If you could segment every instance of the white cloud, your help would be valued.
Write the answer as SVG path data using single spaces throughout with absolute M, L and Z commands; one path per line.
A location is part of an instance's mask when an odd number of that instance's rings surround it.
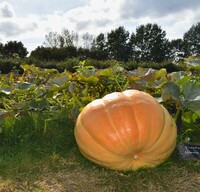
M 57 7 L 56 1 L 42 1 L 37 0 L 33 2 L 20 4 L 27 1 L 21 0 L 17 1 L 11 0 L 0 2 L 0 38 L 3 43 L 10 40 L 15 40 L 22 41 L 26 47 L 28 47 L 29 51 L 36 48 L 37 46 L 41 46 L 45 40 L 45 35 L 51 31 L 55 31 L 61 33 L 64 28 L 81 34 L 88 32 L 97 35 L 102 32 L 106 33 L 120 26 L 124 26 L 127 31 L 135 32 L 136 28 L 142 24 L 152 23 L 156 23 L 161 26 L 162 29 L 166 31 L 167 37 L 171 39 L 178 38 L 182 38 L 183 34 L 194 24 L 199 23 L 200 13 L 200 0 L 193 0 L 192 3 L 185 0 L 179 0 L 175 1 L 171 0 L 165 2 L 158 0 L 79 0 L 74 1 L 76 5 L 72 5 L 72 1 L 66 0 L 60 0 Z M 23 14 L 19 14 L 21 6 Z
M 175 0 L 177 1 L 171 0 L 164 1 L 158 0 L 124 0 L 122 5 L 121 8 L 121 14 L 122 18 L 140 18 L 148 15 L 149 16 L 152 18 L 158 18 L 164 17 L 170 14 L 176 14 L 177 12 L 181 12 L 185 10 L 191 9 L 195 11 L 199 8 L 200 8 L 200 4 L 199 0 L 194 0 L 190 1 L 186 0 Z
M 26 33 L 28 31 L 33 31 L 36 27 L 37 29 L 37 25 L 36 23 L 32 23 L 25 25 L 27 26 L 22 26 L 16 23 L 9 21 L 4 22 L 0 23 L 0 31 L 3 31 L 0 33 L 6 36 L 4 37 L 10 38 L 8 37 L 16 36 Z
M 14 16 L 15 15 L 13 6 L 9 3 L 5 1 L 4 1 L 0 3 L 0 19 L 1 17 L 5 18 L 9 18 Z

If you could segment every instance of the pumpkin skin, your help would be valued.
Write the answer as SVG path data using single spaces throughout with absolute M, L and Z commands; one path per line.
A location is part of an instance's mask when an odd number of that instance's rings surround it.
M 176 144 L 177 130 L 176 125 L 173 119 L 165 108 L 157 102 L 157 100 L 147 93 L 136 90 L 129 90 L 122 92 L 115 92 L 107 95 L 100 99 L 94 100 L 85 107 L 79 115 L 77 119 L 74 132 L 76 141 L 80 151 L 87 159 L 101 166 L 116 170 L 136 170 L 142 168 L 147 168 L 154 167 L 164 162 L 170 156 L 174 149 Z

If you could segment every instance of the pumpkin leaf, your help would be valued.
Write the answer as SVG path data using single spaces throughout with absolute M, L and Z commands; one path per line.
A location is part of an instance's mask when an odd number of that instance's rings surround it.
M 33 87 L 33 84 L 28 82 L 24 82 L 24 83 L 18 85 L 17 88 L 17 89 L 22 90 L 27 90 L 31 88 L 32 85 Z
M 187 67 L 198 70 L 200 70 L 200 59 L 199 58 L 191 57 L 190 59 L 190 56 L 188 60 L 186 60 Z
M 195 122 L 198 117 L 197 114 L 193 113 L 195 112 L 189 111 L 187 111 L 183 113 L 182 116 L 183 121 L 187 123 L 191 123 Z
M 78 78 L 78 80 L 84 82 L 92 84 L 96 84 L 99 80 L 98 77 L 94 76 L 84 77 L 86 76 L 79 75 Z
M 193 101 L 188 101 L 184 103 L 184 107 L 192 111 L 200 117 L 200 100 L 191 100 Z
M 176 101 L 179 101 L 180 103 L 181 99 L 181 92 L 179 87 L 176 83 L 172 82 L 169 82 L 165 83 L 162 87 L 162 94 L 161 94 L 163 101 L 166 101 L 172 99 Z
M 158 80 L 164 77 L 167 73 L 166 69 L 163 68 L 159 70 L 154 70 L 154 72 L 152 76 L 149 80 L 151 82 L 156 81 L 154 80 Z
M 181 86 L 182 84 L 188 81 L 190 81 L 190 73 L 188 73 L 184 71 L 178 71 L 180 72 L 175 72 L 171 73 L 168 75 L 171 79 L 171 81 L 176 83 L 177 84 Z
M 2 93 L 6 95 L 10 95 L 12 90 L 12 88 L 8 87 L 4 88 L 0 88 L 0 93 Z
M 28 106 L 30 111 L 32 109 L 37 110 L 42 110 L 48 107 L 49 105 L 48 101 L 45 99 L 35 99 L 31 100 L 31 101 Z
M 191 101 L 200 100 L 200 84 L 198 84 L 194 81 L 186 81 L 182 86 L 184 98 L 187 100 L 193 100 Z
M 99 73 L 100 76 L 107 77 L 113 77 L 113 73 L 110 69 L 106 68 L 108 69 L 101 70 Z
M 69 81 L 69 77 L 67 76 L 56 76 L 58 77 L 54 77 L 51 81 L 51 83 L 56 84 L 54 85 L 60 86 L 64 84 Z

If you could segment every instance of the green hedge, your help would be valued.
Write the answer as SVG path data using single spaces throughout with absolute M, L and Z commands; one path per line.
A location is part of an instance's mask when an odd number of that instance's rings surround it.
M 185 70 L 179 66 L 178 66 L 174 64 L 170 61 L 166 61 L 159 63 L 149 61 L 151 62 L 139 62 L 133 61 L 129 61 L 125 63 L 124 64 L 124 68 L 129 71 L 132 70 L 133 70 L 139 67 L 148 68 L 159 69 L 164 68 L 168 71 L 166 72 L 172 72 L 176 71 Z
M 30 57 L 22 59 L 0 59 L 0 71 L 2 74 L 6 74 L 14 70 L 20 73 L 23 71 L 20 67 L 21 64 L 33 64 L 38 67 L 52 69 L 52 68 L 56 69 L 60 72 L 62 72 L 65 70 L 72 71 L 70 72 L 75 72 L 74 66 L 77 66 L 81 60 L 81 59 L 77 57 L 71 58 L 61 61 L 56 61 L 52 60 L 48 61 L 35 59 Z M 166 68 L 168 72 L 178 71 L 183 70 L 182 68 L 176 65 L 172 64 L 172 62 L 168 61 L 160 63 L 152 62 L 140 62 L 132 61 L 124 62 L 113 60 L 102 60 L 86 59 L 86 65 L 93 66 L 98 69 L 104 69 L 112 66 L 116 64 L 119 64 L 127 70 L 133 70 L 139 67 L 148 68 L 160 69 L 161 68 Z

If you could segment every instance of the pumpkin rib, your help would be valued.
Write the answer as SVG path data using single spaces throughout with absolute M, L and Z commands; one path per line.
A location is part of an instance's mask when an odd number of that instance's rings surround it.
M 165 113 L 165 117 L 167 118 L 166 121 L 164 128 L 166 130 L 170 128 L 172 130 L 167 132 L 168 133 L 166 137 L 168 140 L 168 142 L 164 145 L 167 146 L 168 148 L 172 148 L 174 146 L 175 148 L 176 143 L 176 139 L 172 137 L 175 136 L 177 134 L 177 130 L 173 127 L 175 127 L 175 123 L 171 116 L 169 114 L 167 110 L 165 110 L 167 109 L 163 107 L 163 109 Z M 169 122 L 171 123 L 168 123 L 171 125 L 167 126 L 168 125 L 167 123 Z
M 166 121 L 165 116 L 165 114 L 163 110 L 162 111 L 163 116 L 162 114 L 163 119 L 161 132 L 159 133 L 157 139 L 156 139 L 154 144 L 145 151 L 142 152 L 144 153 L 148 152 L 147 153 L 153 149 L 151 148 L 154 148 L 160 140 L 162 137 L 162 135 L 164 131 L 163 125 L 164 126 Z
M 134 128 L 136 127 L 137 129 L 138 136 L 138 140 L 137 151 L 140 151 L 141 149 L 141 129 L 139 119 L 137 117 L 135 110 L 135 106 L 136 104 L 134 100 L 137 95 L 140 92 L 136 90 L 134 90 L 134 94 L 132 91 L 131 93 L 131 95 L 129 91 L 125 92 L 123 92 L 124 96 L 125 94 L 128 99 L 130 103 L 131 108 L 133 115 L 133 116 L 135 120 L 136 124 Z
M 133 163 L 132 167 L 136 167 L 140 165 L 140 167 L 144 167 L 142 168 L 149 167 L 154 167 L 159 164 L 159 160 L 147 159 L 146 157 L 145 150 L 146 146 L 140 146 L 138 149 L 139 153 L 138 154 L 139 158 L 138 161 L 133 161 L 132 165 Z M 160 132 L 161 133 L 159 133 L 154 142 L 152 145 L 152 148 L 156 143 L 158 138 L 160 138 L 162 134 L 163 130 L 162 128 Z M 151 111 L 148 110 L 148 114 L 150 118 L 152 114 Z M 146 143 L 148 143 L 148 145 L 151 144 L 151 141 Z M 152 130 L 148 128 L 146 129 L 150 130 L 151 133 Z M 150 127 L 153 125 L 149 124 L 149 128 Z M 164 125 L 164 122 L 161 124 Z M 137 117 L 136 118 L 137 120 Z M 135 165 L 136 164 L 138 165 Z
M 112 128 L 115 132 L 115 136 L 116 134 L 118 139 L 124 147 L 129 150 L 120 137 L 117 130 L 114 125 L 113 120 L 109 117 L 111 117 L 109 114 L 109 112 L 111 111 L 107 110 L 106 105 L 104 101 L 103 99 L 104 106 L 105 106 L 104 110 L 108 118 L 110 124 Z
M 148 132 L 151 133 L 151 127 L 153 126 L 153 122 L 154 118 L 151 116 L 155 114 L 147 108 L 152 108 L 156 106 L 157 106 L 158 102 L 157 104 L 156 100 L 152 97 L 147 98 L 146 99 L 147 94 L 142 92 L 142 93 L 138 91 L 134 91 L 130 97 L 130 94 L 126 94 L 129 96 L 130 103 L 131 102 L 133 114 L 137 120 L 137 125 L 135 126 L 139 128 L 138 129 L 142 130 L 142 132 Z M 135 100 L 139 99 L 136 97 L 141 96 L 141 95 L 145 97 L 145 99 L 142 99 L 141 101 L 141 105 L 144 101 L 145 105 L 142 107 L 145 107 L 145 113 L 147 112 L 147 114 L 142 114 L 136 114 L 135 109 L 137 112 L 137 107 L 138 107 L 134 100 L 137 99 Z M 145 118 L 145 122 L 142 123 L 149 122 L 147 125 L 146 123 L 147 127 L 145 129 L 140 127 L 139 125 L 141 124 L 139 116 L 146 116 Z M 152 145 L 152 142 L 154 143 L 155 142 L 150 140 L 153 139 L 148 137 L 147 137 L 148 141 L 145 142 L 145 144 L 139 146 L 140 149 L 146 148 L 146 146 Z M 139 136 L 140 140 L 141 142 L 141 136 Z M 159 114 L 159 112 L 156 112 L 156 114 Z M 160 110 L 161 109 L 157 109 L 156 111 Z M 156 140 L 157 140 L 157 138 L 153 138 Z M 139 133 L 140 134 L 141 134 L 140 130 Z M 142 143 L 140 142 L 139 142 L 140 144 Z M 147 133 L 145 134 L 148 135 Z M 148 121 L 147 119 L 148 117 Z
M 97 141 L 98 140 L 94 138 L 94 135 L 93 137 L 89 131 L 88 131 L 86 127 L 88 127 L 83 124 L 83 120 L 81 117 L 80 120 L 81 126 L 82 126 L 84 131 L 89 135 L 92 140 L 94 140 L 95 143 L 106 151 L 112 153 L 113 153 L 113 151 L 109 151 L 109 149 L 108 149 L 104 146 L 103 145 L 98 143 Z
M 110 153 L 114 153 L 114 155 L 119 157 L 121 154 L 117 153 L 117 149 L 116 151 L 110 150 L 109 149 L 107 146 L 103 145 L 101 140 L 98 140 L 96 136 L 95 138 L 95 135 L 91 135 L 90 131 L 89 131 L 90 129 L 88 125 L 86 127 L 84 120 L 83 122 L 84 117 L 80 117 L 78 121 L 78 122 L 81 124 L 77 125 L 82 127 L 82 131 L 86 131 L 94 141 L 96 143 L 104 149 L 104 150 L 109 152 Z M 90 147 L 89 145 L 88 147 Z
M 155 120 L 159 122 L 159 123 L 155 124 L 157 125 L 156 133 L 153 133 L 157 135 L 157 137 L 153 139 L 155 140 L 151 142 L 152 138 L 150 137 L 147 138 L 150 140 L 148 147 L 150 145 L 149 149 L 155 145 L 156 145 L 156 144 L 161 136 L 162 136 L 164 130 L 163 127 L 165 123 L 165 115 L 162 109 L 156 99 L 152 98 L 152 103 L 153 107 L 155 107 L 156 108 L 156 116 L 157 114 L 156 118 L 159 118 L 159 121 L 157 120 Z M 149 110 L 149 118 L 151 123 L 150 127 L 153 127 L 154 125 L 153 121 L 154 123 L 155 119 L 154 121 L 154 116 L 155 114 L 153 113 Z M 160 120 L 161 121 L 163 122 L 160 123 Z
M 154 139 L 150 136 L 148 136 L 148 141 L 145 143 L 148 143 L 144 146 L 143 147 L 143 153 L 145 152 L 147 147 L 148 147 L 148 149 L 154 146 L 157 142 L 161 136 L 164 130 L 163 131 L 163 126 L 165 122 L 165 119 L 163 111 L 158 104 L 158 103 L 152 96 L 150 102 L 150 106 L 154 111 L 147 109 L 148 113 L 148 119 L 149 125 L 148 125 L 150 133 L 149 135 L 153 134 L 151 133 L 153 132 L 154 136 L 155 134 L 156 136 Z M 155 126 L 155 129 L 153 129 L 151 128 Z M 157 120 L 158 118 L 159 120 L 159 121 Z M 152 131 L 157 131 L 155 132 Z M 155 122 L 156 121 L 156 125 Z M 156 120 L 155 119 L 156 117 Z
M 80 147 L 79 147 L 80 152 L 86 157 L 90 160 L 94 162 L 94 163 L 101 164 L 103 166 L 108 168 L 109 167 L 113 167 L 113 169 L 117 169 L 121 170 L 122 169 L 121 166 L 123 164 L 127 164 L 123 166 L 126 167 L 127 167 L 127 165 L 131 164 L 131 160 L 130 162 L 126 162 L 128 161 L 123 157 L 117 154 L 111 154 L 113 153 L 111 150 L 111 152 L 106 149 L 101 145 L 97 143 L 95 139 L 89 134 L 89 132 L 84 129 L 83 129 L 90 137 L 98 147 L 102 148 L 106 153 L 110 153 L 111 157 L 114 156 L 112 157 L 114 158 L 110 159 L 110 163 L 107 159 L 105 163 L 105 155 L 106 154 L 102 155 L 103 160 L 99 158 L 95 158 L 94 152 L 92 156 L 87 152 L 86 154 L 83 149 Z M 82 146 L 80 140 L 78 141 L 79 145 L 80 146 Z M 117 159 L 119 160 L 114 162 L 114 160 L 115 160 Z M 99 155 L 98 153 L 97 155 Z M 120 161 L 119 159 L 120 157 Z
M 104 110 L 109 120 L 111 127 L 112 125 L 113 130 L 115 130 L 115 135 L 117 135 L 118 139 L 125 148 L 127 150 L 131 153 L 132 152 L 121 138 L 119 135 L 118 131 L 115 127 L 117 126 L 115 126 L 111 117 L 109 114 L 109 112 L 111 111 L 107 110 L 105 101 L 104 103 L 105 107 Z M 118 105 L 119 107 L 119 104 Z
M 138 137 L 140 138 L 138 144 L 139 142 L 140 146 L 139 144 L 138 147 L 137 146 L 139 152 L 140 150 L 142 154 L 146 147 L 148 147 L 149 150 L 149 145 L 152 145 L 151 138 L 147 137 L 150 139 L 144 143 L 147 143 L 143 146 L 141 146 L 141 136 L 140 137 L 141 133 L 141 129 L 142 130 L 139 125 L 141 124 L 140 119 L 138 119 L 138 118 L 135 111 L 135 103 L 133 102 L 134 98 L 135 95 L 131 95 L 133 96 L 129 97 L 130 103 L 132 106 L 132 113 L 134 114 L 132 114 L 136 120 L 137 123 L 135 127 L 137 127 L 138 130 L 139 128 L 138 134 L 139 132 L 139 136 Z M 148 127 L 152 127 L 153 125 L 152 121 L 153 121 L 152 115 L 154 115 L 151 111 L 147 110 L 145 111 L 149 113 L 146 115 L 146 119 L 148 116 L 148 121 L 146 122 L 150 122 L 148 124 Z M 150 106 L 146 107 L 145 105 L 146 108 L 151 107 L 157 105 L 157 104 L 156 100 L 151 98 L 151 100 L 148 100 L 147 103 L 149 103 Z M 161 130 L 160 134 L 154 139 L 153 144 L 155 144 L 155 143 L 162 133 L 163 130 Z M 151 132 L 151 128 L 146 128 L 144 132 L 149 131 Z M 159 126 L 163 127 L 163 123 L 162 125 Z M 157 109 L 157 110 L 161 110 L 159 109 L 161 108 Z M 144 95 L 146 96 L 145 92 Z M 159 114 L 159 112 L 156 113 Z
M 157 165 L 164 162 L 166 160 L 166 156 L 168 156 L 168 154 L 171 154 L 171 149 L 170 148 L 166 151 L 165 151 L 161 154 L 159 154 L 159 158 L 157 155 L 155 159 L 152 159 L 148 158 L 149 156 L 152 157 L 150 156 L 152 152 L 150 153 L 146 153 L 144 157 L 145 161 L 145 162 L 149 162 L 151 164 L 156 164 Z M 155 152 L 154 155 L 155 157 Z
M 105 159 L 106 161 L 105 167 L 107 163 L 108 165 L 108 163 L 110 159 L 110 164 L 114 163 L 113 162 L 113 159 L 115 159 L 116 161 L 117 157 L 116 159 L 116 154 L 113 154 L 113 152 L 111 152 L 106 149 L 101 145 L 97 143 L 93 137 L 91 137 L 91 135 L 84 129 L 83 129 L 88 136 L 89 136 L 92 141 L 93 139 L 93 142 L 90 142 L 94 144 L 92 145 L 97 145 L 99 149 L 104 150 L 102 151 L 104 155 L 100 156 L 99 155 L 97 152 L 96 154 L 98 157 L 95 156 L 95 153 L 91 154 L 93 155 L 89 154 L 92 153 L 86 150 L 88 152 L 85 152 L 85 147 L 87 150 L 88 146 L 82 147 L 83 145 L 81 144 L 83 144 L 80 140 L 80 138 L 77 143 L 78 143 L 78 146 L 81 153 L 86 157 L 94 162 L 102 164 L 104 164 Z M 123 159 L 119 161 L 114 162 L 116 163 L 120 163 Z M 106 155 L 110 158 L 106 158 L 105 154 L 108 154 Z M 118 158 L 120 157 L 121 158 L 119 155 Z M 102 157 L 103 159 L 103 160 L 101 159 Z
M 148 149 L 149 150 L 144 152 L 145 157 L 147 154 L 148 158 L 153 151 L 155 154 L 155 150 L 154 148 L 162 147 L 160 145 L 160 141 L 162 144 L 163 138 L 164 136 L 164 138 L 168 138 L 168 139 L 167 145 L 169 142 L 169 145 L 161 150 L 158 151 L 159 155 L 159 156 L 163 157 L 162 156 L 166 157 L 167 155 L 165 154 L 170 154 L 170 151 L 174 151 L 172 150 L 174 149 L 176 144 L 176 140 L 172 137 L 169 136 L 172 135 L 176 135 L 176 129 L 173 129 L 174 125 L 173 124 L 173 119 L 171 118 L 170 117 L 166 109 L 163 106 L 163 112 L 165 113 L 164 118 L 165 116 L 165 122 L 170 120 L 170 122 L 171 126 L 166 126 L 169 124 L 165 123 L 163 129 L 162 134 L 159 138 L 155 145 L 152 147 Z M 172 129 L 172 131 L 175 131 L 173 132 L 167 131 L 168 128 L 167 127 L 173 128 Z M 163 135 L 165 132 L 165 130 L 168 134 L 167 135 Z M 166 121 L 166 118 L 170 118 L 168 119 Z M 173 140 L 171 141 L 175 141 L 173 142 L 170 141 Z M 169 141 L 170 138 L 171 140 L 170 139 Z
M 127 96 L 127 97 L 129 101 L 131 110 L 133 114 L 133 118 L 135 119 L 136 125 L 135 127 L 137 127 L 138 139 L 138 144 L 136 148 L 138 148 L 135 150 L 139 151 L 140 147 L 140 144 L 139 146 L 141 138 L 140 133 L 140 129 L 138 121 L 137 117 L 136 119 L 136 114 L 134 109 L 132 105 L 132 98 L 129 96 Z

